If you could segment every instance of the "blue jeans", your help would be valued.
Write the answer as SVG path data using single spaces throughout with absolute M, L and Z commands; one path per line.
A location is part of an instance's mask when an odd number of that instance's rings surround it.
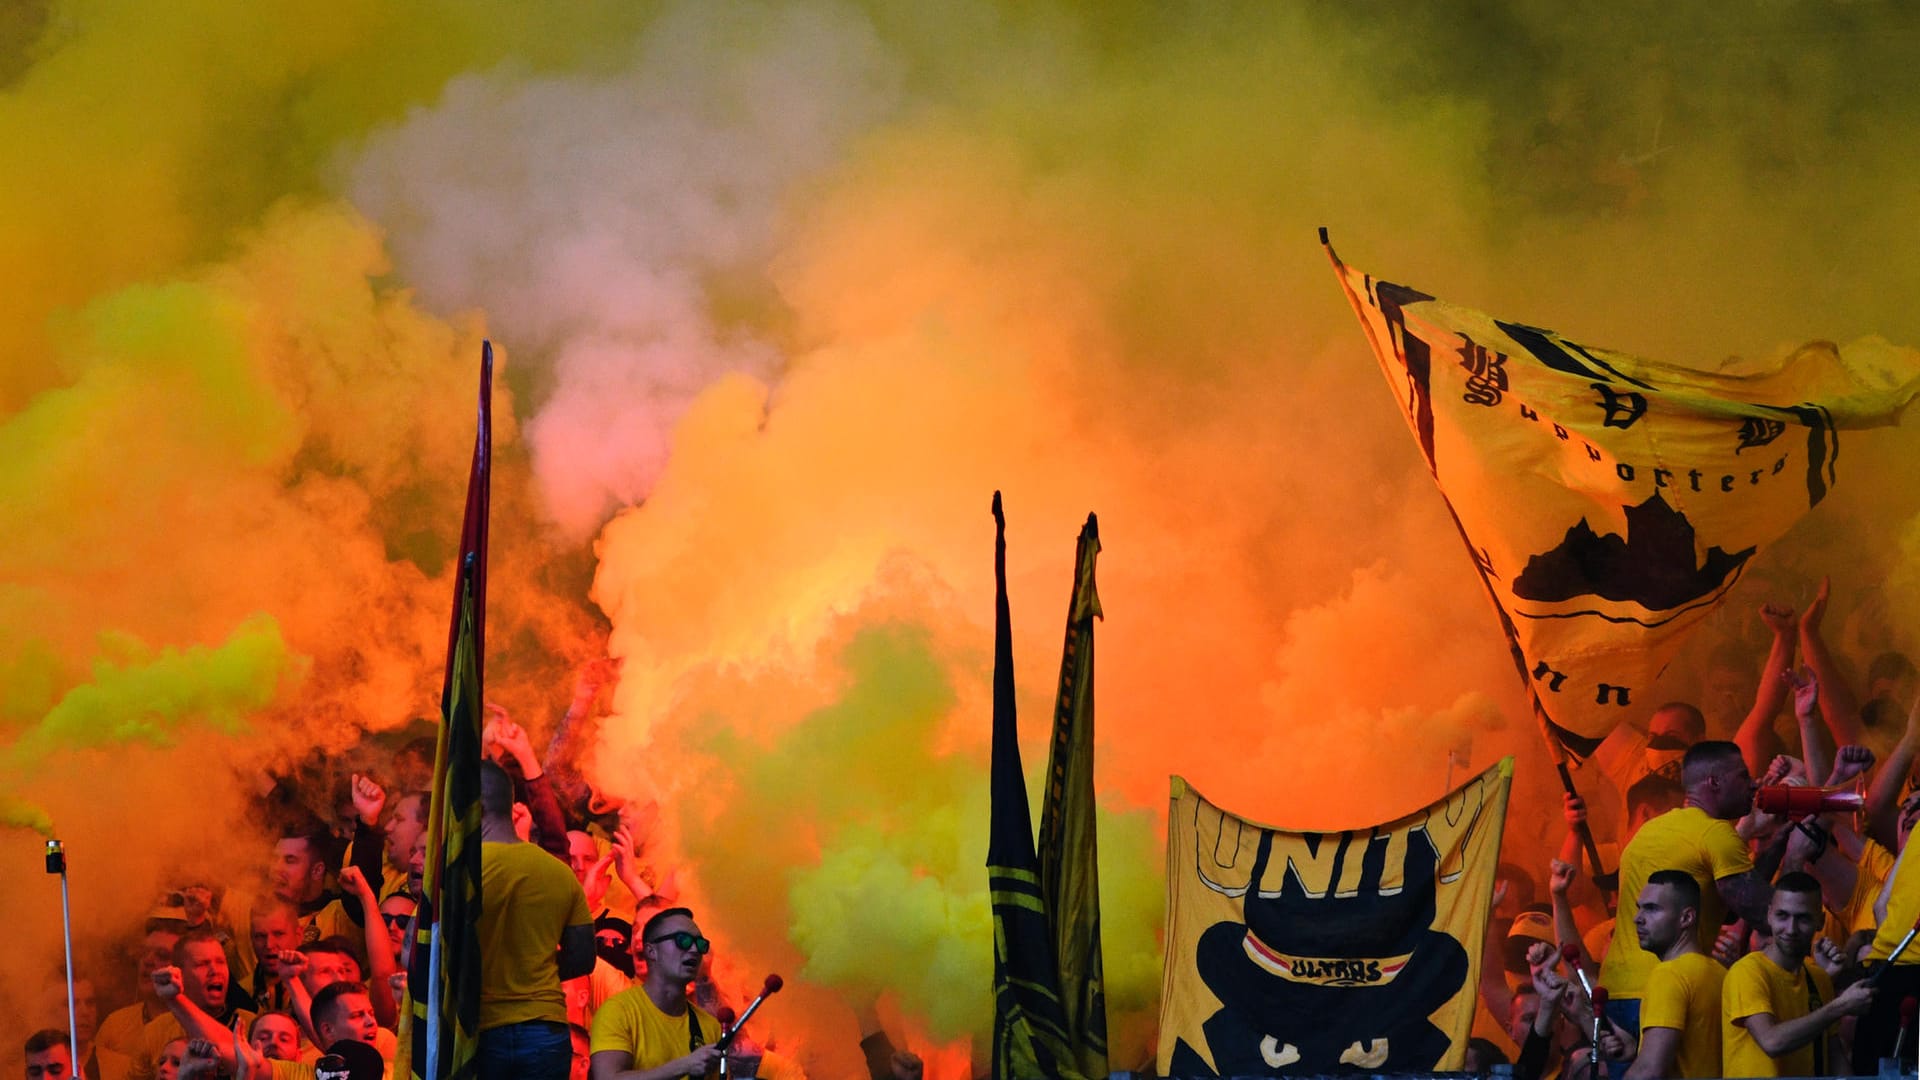
M 1604 1012 L 1607 1019 L 1618 1025 L 1637 1039 L 1640 1028 L 1640 1013 L 1641 1001 L 1637 999 L 1609 999 L 1605 1003 Z M 1621 1080 L 1631 1063 L 1607 1061 L 1604 1065 L 1611 1080 Z
M 569 1027 L 564 1023 L 534 1020 L 499 1026 L 482 1031 L 478 1037 L 477 1061 L 480 1080 L 569 1080 L 572 1048 Z

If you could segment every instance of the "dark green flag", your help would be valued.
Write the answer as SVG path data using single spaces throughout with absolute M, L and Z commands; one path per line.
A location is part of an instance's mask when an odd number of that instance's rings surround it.
M 1068 614 L 1038 846 L 1042 900 L 1051 920 L 1067 1036 L 1080 1071 L 1091 1078 L 1109 1074 L 1099 904 L 1096 814 L 1093 779 L 1094 667 L 1094 620 L 1103 617 L 1095 582 L 1095 564 L 1100 548 L 1096 517 L 1090 513 L 1078 539 L 1075 577 Z
M 1050 921 L 1041 892 L 1039 867 L 1019 750 L 1005 562 L 1005 522 L 999 492 L 995 493 L 992 508 L 996 524 L 995 570 L 997 591 L 994 665 L 990 835 L 987 861 L 995 937 L 995 1016 L 992 1071 L 993 1080 L 1028 1080 L 1080 1077 L 1067 1036 Z

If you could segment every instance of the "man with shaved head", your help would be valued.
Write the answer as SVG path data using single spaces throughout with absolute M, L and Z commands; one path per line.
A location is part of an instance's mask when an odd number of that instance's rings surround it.
M 568 864 L 516 835 L 513 822 L 513 788 L 510 776 L 496 763 L 484 760 L 480 769 L 482 905 L 478 923 L 482 962 L 478 1060 L 480 1080 L 568 1080 L 572 1046 L 562 981 L 589 973 L 595 960 L 594 928 L 581 885 Z
M 1702 951 L 1710 953 L 1724 914 L 1729 910 L 1753 924 L 1764 924 L 1772 877 L 1781 862 L 1790 830 L 1783 830 L 1756 860 L 1732 824 L 1752 809 L 1754 784 L 1740 746 L 1730 741 L 1703 741 L 1690 746 L 1682 759 L 1681 778 L 1686 794 L 1686 805 L 1653 818 L 1640 829 L 1622 852 L 1620 872 L 1621 897 L 1639 898 L 1657 871 L 1675 870 L 1690 876 L 1700 888 L 1699 912 L 1692 931 Z M 1639 1034 L 1641 998 L 1646 981 L 1662 957 L 1641 946 L 1633 918 L 1619 918 L 1603 963 L 1600 982 L 1608 989 L 1607 1016 L 1633 1036 Z

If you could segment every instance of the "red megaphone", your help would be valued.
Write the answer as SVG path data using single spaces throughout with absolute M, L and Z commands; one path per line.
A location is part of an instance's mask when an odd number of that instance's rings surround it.
M 1859 787 L 1825 788 L 1785 785 L 1769 785 L 1758 788 L 1755 795 L 1755 808 L 1766 813 L 1796 817 L 1837 812 L 1856 812 L 1864 806 L 1864 795 Z

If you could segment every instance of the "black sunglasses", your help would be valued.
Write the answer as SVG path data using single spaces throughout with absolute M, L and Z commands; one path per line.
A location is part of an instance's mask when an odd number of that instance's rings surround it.
M 682 931 L 647 939 L 648 944 L 671 941 L 680 949 L 684 951 L 690 950 L 703 955 L 709 951 L 711 943 L 707 938 L 688 932 Z

